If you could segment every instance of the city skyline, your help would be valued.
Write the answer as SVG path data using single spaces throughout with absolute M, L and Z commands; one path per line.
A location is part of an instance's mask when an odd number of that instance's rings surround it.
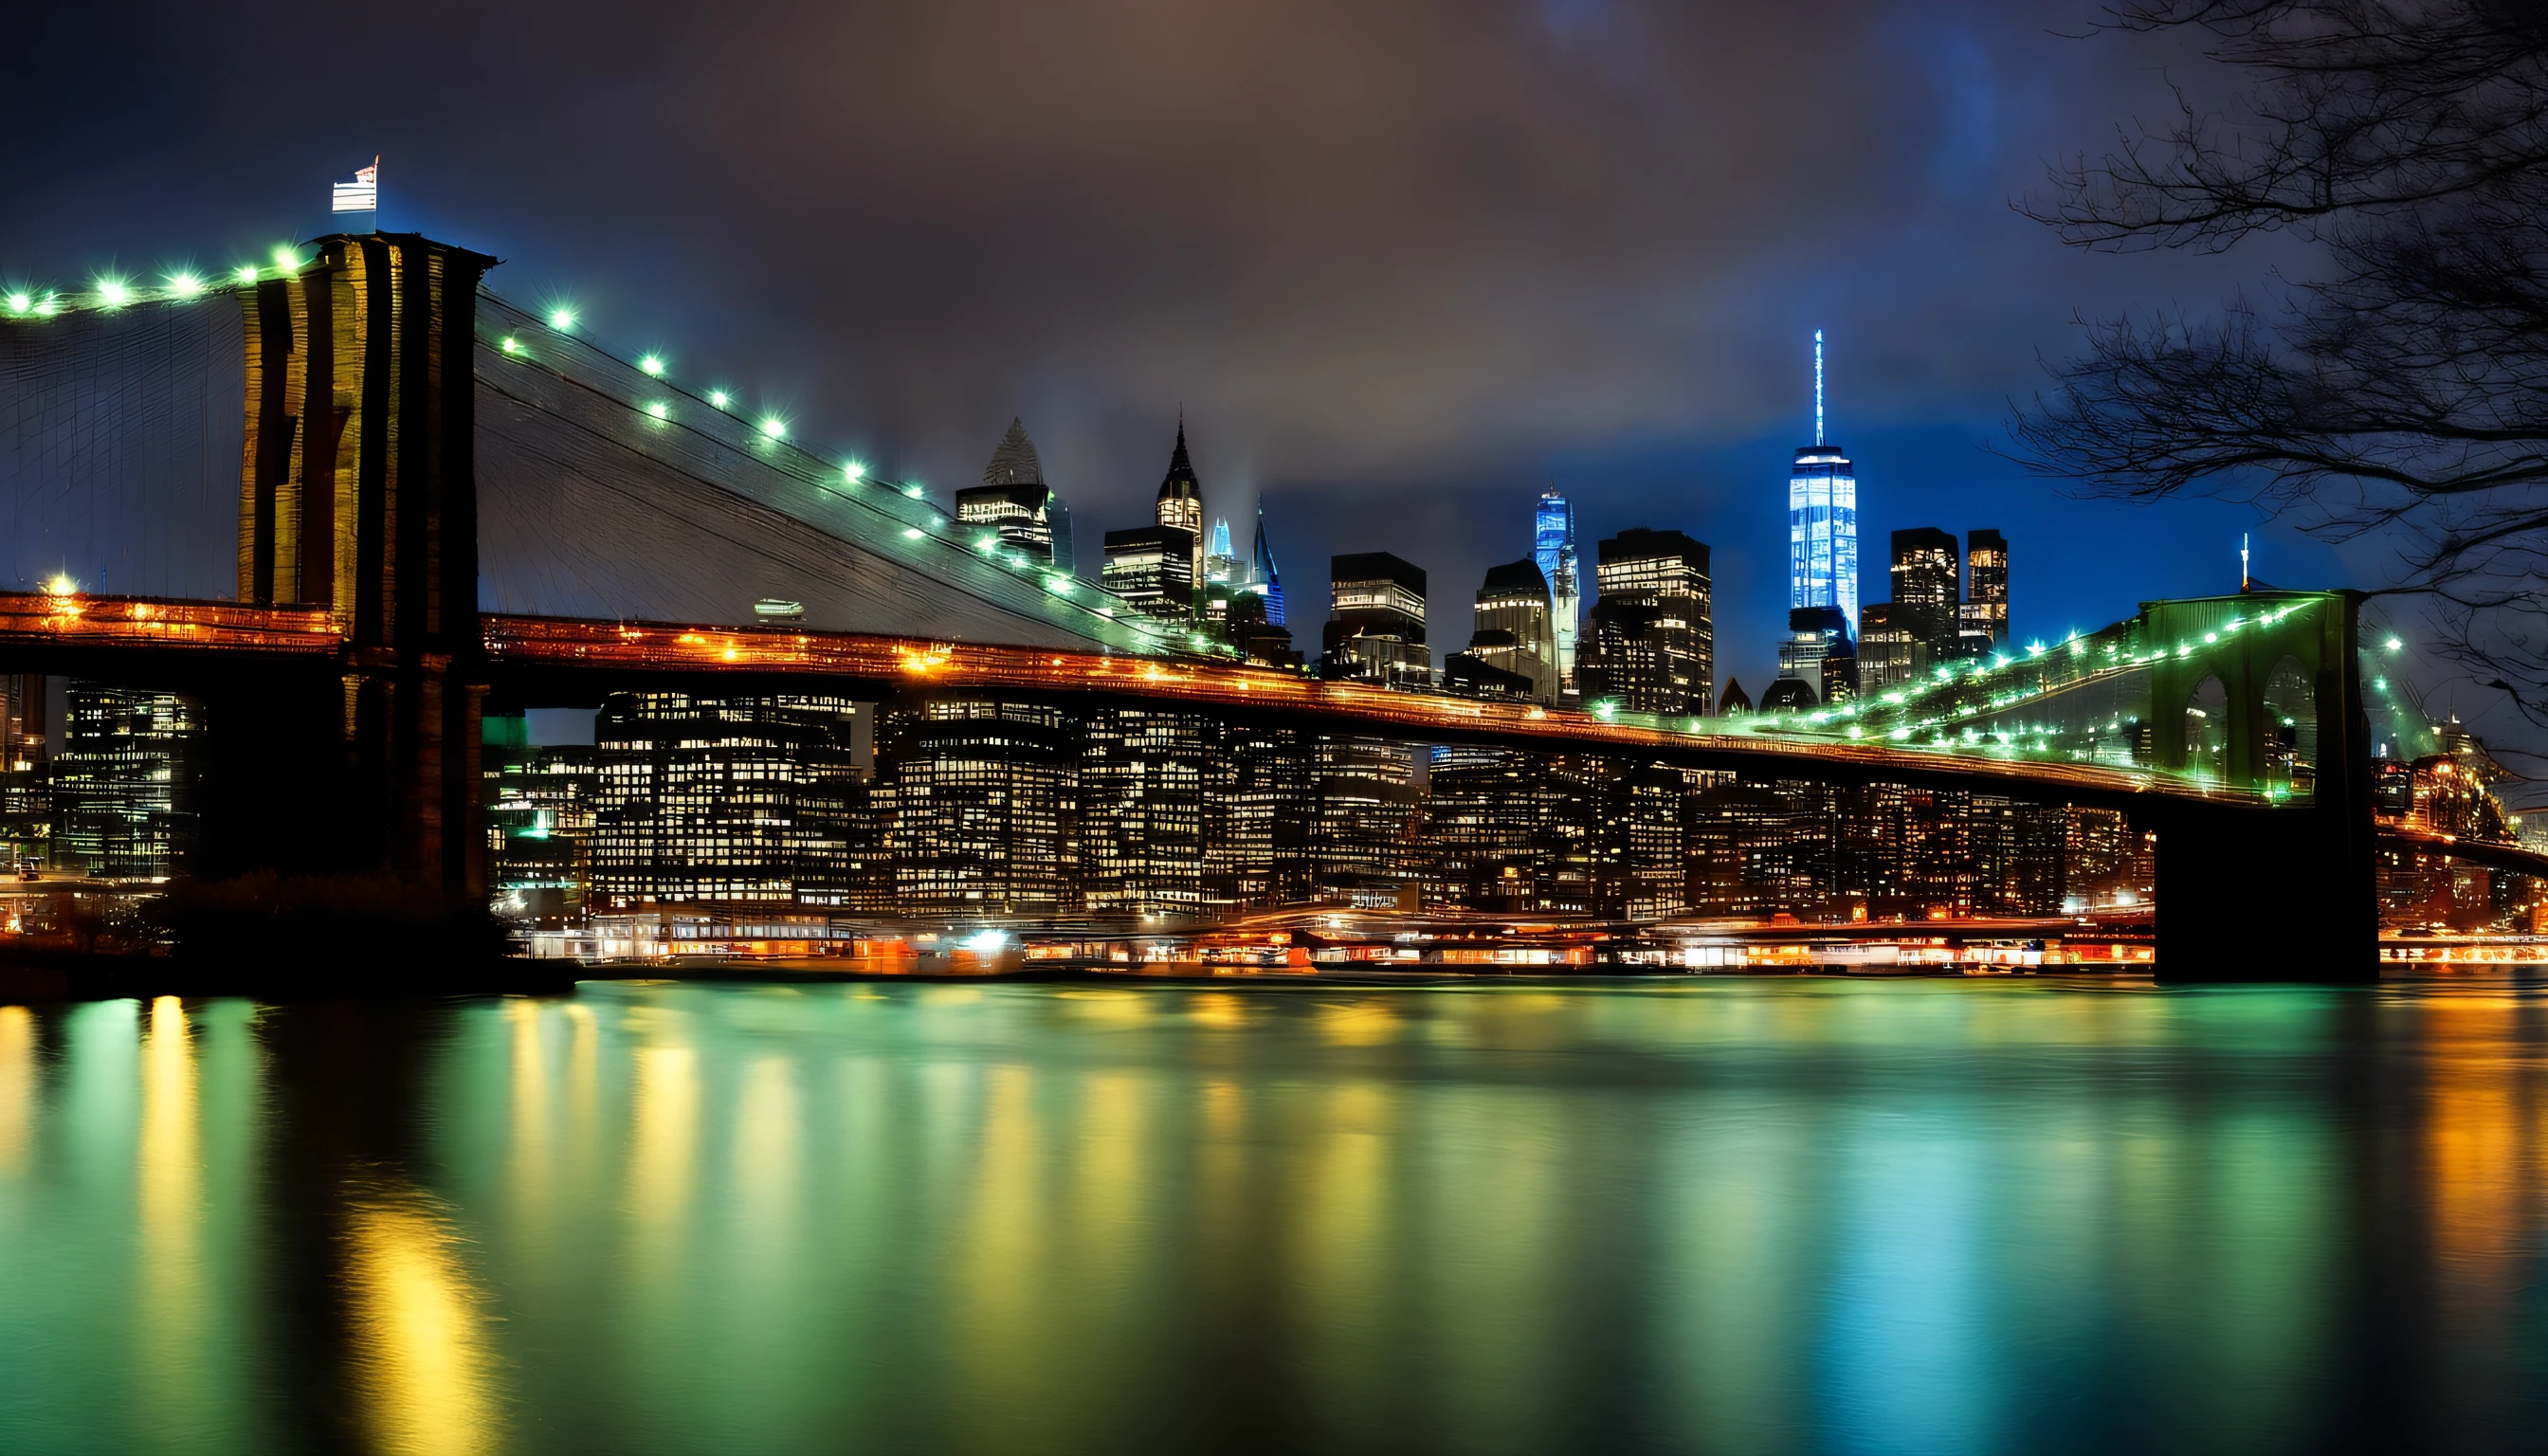
M 2256 529 L 2259 576 L 2293 585 L 2382 585 L 2377 553 L 2346 556 L 2218 501 L 2147 510 L 2067 500 L 1995 454 L 2007 407 L 2077 343 L 2069 319 L 2154 296 L 2210 297 L 2230 266 L 2178 256 L 2127 262 L 2074 258 L 2004 205 L 2041 184 L 2041 136 L 2088 136 L 2107 118 L 2163 98 L 2160 42 L 2082 46 L 2047 33 L 2034 11 L 1980 5 L 1903 39 L 1877 11 L 1847 5 L 1819 21 L 1766 15 L 1714 34 L 1659 8 L 1625 3 L 1493 19 L 1385 119 L 1352 207 L 1380 273 L 1416 277 L 1453 237 L 1390 205 L 1434 144 L 1425 118 L 1460 115 L 1490 76 L 1521 75 L 1583 103 L 1581 126 L 1607 142 L 1615 105 L 1651 94 L 1634 56 L 1717 78 L 1681 127 L 1618 136 L 1619 155 L 1714 186 L 1717 203 L 1656 217 L 1623 271 L 1589 268 L 1587 252 L 1621 221 L 1613 200 L 1587 211 L 1547 205 L 1567 183 L 1533 165 L 1493 192 L 1458 191 L 1447 215 L 1493 236 L 1538 238 L 1527 271 L 1455 272 L 1431 289 L 1372 298 L 1324 233 L 1242 228 L 1256 192 L 1169 158 L 1272 147 L 1269 201 L 1297 191 L 1301 165 L 1339 166 L 1324 130 L 1287 138 L 1248 86 L 1200 93 L 1188 141 L 1164 125 L 1109 151 L 1067 110 L 1058 128 L 1004 107 L 958 146 L 904 160 L 870 153 L 870 125 L 769 127 L 789 174 L 858 177 L 841 213 L 912 219 L 920 228 L 856 228 L 846 260 L 816 262 L 749 182 L 771 147 L 740 162 L 651 109 L 608 103 L 561 131 L 564 160 L 602 179 L 571 203 L 543 180 L 559 155 L 515 157 L 474 114 L 431 125 L 402 82 L 322 136 L 283 124 L 266 99 L 207 94 L 191 67 L 242 39 L 187 20 L 134 37 L 128 121 L 169 138 L 134 160 L 134 186 L 98 195 L 74 159 L 91 149 L 36 76 L 29 159 L 0 231 L 0 277 L 74 285 L 103 270 L 219 262 L 333 227 L 322 188 L 386 152 L 385 226 L 471 237 L 506 258 L 508 288 L 577 305 L 602 337 L 722 378 L 787 413 L 792 430 L 941 490 L 971 481 L 1000 425 L 1022 414 L 1080 520 L 1086 573 L 1102 526 L 1135 524 L 1156 483 L 1160 425 L 1181 401 L 1208 426 L 1215 509 L 1241 527 L 1261 496 L 1292 560 L 1408 547 L 1388 526 L 1407 525 L 1441 582 L 1471 582 L 1514 553 L 1487 523 L 1555 483 L 1577 505 L 1580 540 L 1643 523 L 1712 542 L 1726 668 L 1769 669 L 1742 654 L 1784 631 L 1783 561 L 1764 558 L 1759 481 L 1778 479 L 1811 424 L 1797 341 L 1827 326 L 1869 524 L 1997 525 L 2054 559 L 2095 542 L 2090 567 L 2022 583 L 2019 614 L 2048 628 L 2113 620 L 2140 591 L 2189 595 L 2230 580 L 2237 534 Z M 1740 167 L 1663 137 L 1718 136 L 1780 60 L 1806 55 L 1880 83 L 1841 89 L 1822 123 Z M 952 217 L 1016 193 L 1017 156 L 1053 166 L 1031 195 L 1098 239 L 1017 267 Z M 1129 48 L 1020 21 L 1080 74 L 1227 75 L 1231 58 L 1186 29 L 1161 28 Z M 960 45 L 998 5 L 968 24 L 920 19 L 912 86 L 952 69 L 1019 96 L 1047 94 L 1042 66 Z M 1783 199 L 1801 178 L 1858 192 L 1876 224 L 1829 230 Z M 1321 18 L 1311 29 L 1381 62 L 1411 43 L 1366 19 Z M 671 9 L 613 54 L 656 54 L 694 23 Z M 1196 225 L 1169 250 L 1141 230 L 1172 196 Z M 1375 413 L 1377 377 L 1410 385 L 1401 409 Z M 642 154 L 646 182 L 616 192 L 609 179 Z M 2488 698 L 2460 687 L 2451 704 L 2474 721 Z M 1388 500 L 1387 523 L 1335 506 Z M 994 278 L 987 291 L 951 292 L 956 277 Z M 886 96 L 839 100 L 859 116 Z

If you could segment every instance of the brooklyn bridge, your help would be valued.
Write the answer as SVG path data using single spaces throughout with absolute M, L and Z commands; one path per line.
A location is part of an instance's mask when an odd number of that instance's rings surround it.
M 950 518 L 918 488 L 791 440 L 784 422 L 599 346 L 564 312 L 523 310 L 482 284 L 496 259 L 412 234 L 325 237 L 217 282 L 11 300 L 0 329 L 0 413 L 13 532 L 64 563 L 45 590 L 0 593 L 0 669 L 179 690 L 204 707 L 201 874 L 379 866 L 458 898 L 488 893 L 481 743 L 488 713 L 596 704 L 611 693 L 826 694 L 874 703 L 956 693 L 1015 702 L 1153 704 L 1234 721 L 1422 743 L 1558 752 L 1786 779 L 1926 786 L 2111 811 L 2155 838 L 2158 963 L 2171 978 L 2364 979 L 2376 974 L 2375 864 L 2382 838 L 2502 868 L 2548 874 L 2548 858 L 2384 818 L 2374 806 L 2374 743 L 2428 753 L 2436 732 L 2387 680 L 2356 592 L 2272 591 L 2152 603 L 2104 630 L 1947 670 L 1916 685 L 1808 712 L 1679 718 L 1405 691 L 1266 666 Z M 757 599 L 789 603 L 785 622 L 756 620 Z

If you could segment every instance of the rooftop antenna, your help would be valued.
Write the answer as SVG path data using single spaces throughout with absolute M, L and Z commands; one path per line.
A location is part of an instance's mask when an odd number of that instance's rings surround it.
M 1824 380 L 1823 331 L 1817 328 L 1814 333 L 1814 390 L 1815 411 L 1815 446 L 1823 446 L 1825 433 L 1824 416 Z
M 2241 563 L 2241 592 L 2244 593 L 2250 591 L 2251 578 L 2249 571 L 2249 537 L 2247 533 L 2242 533 L 2240 553 Z

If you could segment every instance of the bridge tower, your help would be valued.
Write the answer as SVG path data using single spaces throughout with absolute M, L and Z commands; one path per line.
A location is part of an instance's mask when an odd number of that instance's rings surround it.
M 2152 756 L 2161 769 L 2185 770 L 2198 752 L 2192 703 L 2208 678 L 2218 680 L 2227 722 L 2218 742 L 2224 782 L 2267 783 L 2277 752 L 2292 751 L 2315 768 L 2315 783 L 2273 806 L 2157 800 L 2135 819 L 2158 833 L 2156 965 L 2163 980 L 2370 981 L 2379 974 L 2375 838 L 2368 727 L 2358 647 L 2361 592 L 2315 593 L 2319 603 L 2269 624 L 2253 625 L 2261 594 L 2142 603 L 2142 616 L 2153 638 L 2203 646 L 2152 665 L 2149 687 Z M 2240 632 L 2222 630 L 2242 615 L 2251 625 Z
M 246 781 L 295 791 L 304 803 L 333 805 L 342 865 L 381 867 L 458 897 L 485 894 L 478 775 L 482 697 L 472 363 L 479 279 L 498 259 L 409 233 L 325 236 L 306 266 L 245 292 L 246 416 L 238 520 L 238 597 L 244 602 L 328 608 L 346 642 L 335 682 L 259 703 L 225 747 Z

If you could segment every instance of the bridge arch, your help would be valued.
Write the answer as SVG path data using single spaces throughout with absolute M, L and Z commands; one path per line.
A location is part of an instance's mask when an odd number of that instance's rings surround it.
M 2195 682 L 2178 713 L 2179 737 L 2173 761 L 2165 766 L 2182 769 L 2205 783 L 2225 782 L 2230 773 L 2230 724 L 2232 713 L 2230 689 L 2218 673 L 2208 673 Z

